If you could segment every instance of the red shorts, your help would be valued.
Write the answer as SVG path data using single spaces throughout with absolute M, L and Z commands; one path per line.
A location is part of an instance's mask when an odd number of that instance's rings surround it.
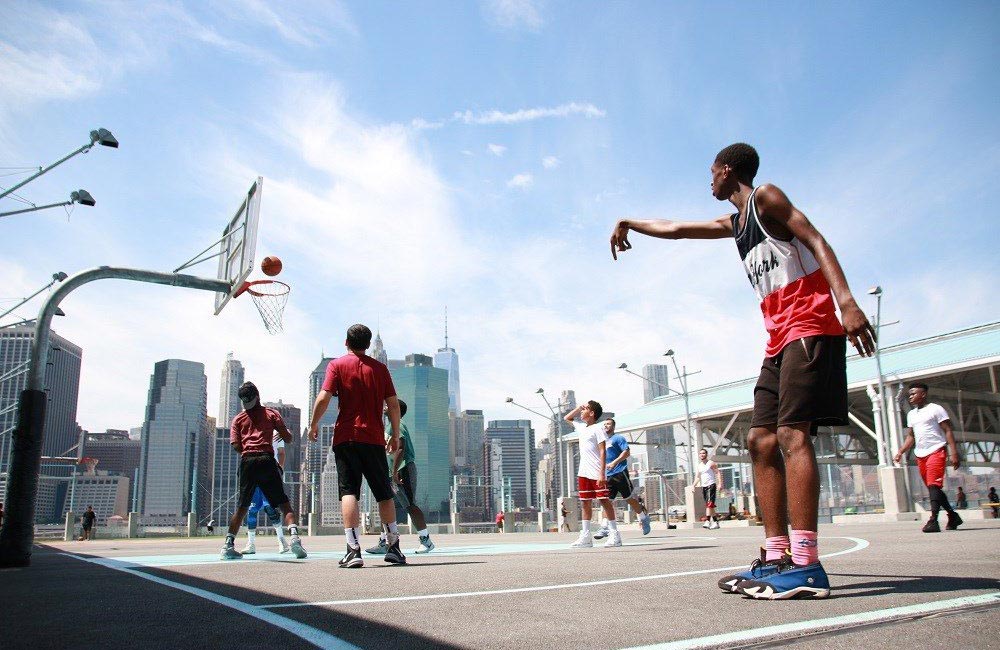
M 597 480 L 584 477 L 578 476 L 578 484 L 579 498 L 582 500 L 600 499 L 609 498 L 609 491 L 606 482 L 604 486 L 599 488 Z
M 942 447 L 925 457 L 918 457 L 916 458 L 920 474 L 926 486 L 933 486 L 943 487 L 946 463 L 946 454 L 945 447 Z

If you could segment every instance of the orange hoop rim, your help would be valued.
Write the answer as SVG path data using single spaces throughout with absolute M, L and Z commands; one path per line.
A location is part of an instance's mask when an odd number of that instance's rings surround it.
M 244 293 L 248 293 L 254 296 L 260 297 L 275 296 L 279 296 L 290 292 L 290 286 L 283 282 L 276 280 L 257 280 L 253 281 L 245 282 L 233 297 L 238 297 Z M 277 291 L 270 293 L 264 293 L 253 288 L 261 285 L 276 285 Z

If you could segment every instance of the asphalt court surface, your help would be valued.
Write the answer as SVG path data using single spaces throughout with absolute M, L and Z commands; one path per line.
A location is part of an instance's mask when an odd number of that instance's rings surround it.
M 398 568 L 370 555 L 363 570 L 338 569 L 343 537 L 303 538 L 309 557 L 302 561 L 276 554 L 274 537 L 258 538 L 258 555 L 234 563 L 217 560 L 222 538 L 49 543 L 36 548 L 31 568 L 0 570 L 0 646 L 43 648 L 82 644 L 115 647 L 176 648 L 240 644 L 240 648 L 518 648 L 530 645 L 551 648 L 803 647 L 820 642 L 824 648 L 889 647 L 910 641 L 932 647 L 1000 648 L 1000 521 L 968 523 L 958 531 L 923 535 L 919 522 L 820 526 L 820 552 L 834 589 L 829 600 L 766 602 L 720 592 L 715 583 L 721 575 L 748 565 L 762 540 L 761 528 L 667 530 L 659 523 L 648 537 L 626 526 L 622 548 L 569 549 L 573 534 L 435 535 L 436 550 L 428 555 L 407 554 L 409 565 Z M 403 536 L 404 551 L 415 546 L 415 536 Z M 377 538 L 367 535 L 362 545 L 372 545 Z

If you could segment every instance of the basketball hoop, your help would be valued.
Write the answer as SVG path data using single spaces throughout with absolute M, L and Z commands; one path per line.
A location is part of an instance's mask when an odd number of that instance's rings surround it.
M 250 295 L 264 323 L 266 330 L 273 335 L 283 332 L 282 320 L 283 312 L 288 300 L 290 289 L 289 285 L 275 280 L 258 280 L 245 283 L 235 295 L 239 296 L 245 292 Z

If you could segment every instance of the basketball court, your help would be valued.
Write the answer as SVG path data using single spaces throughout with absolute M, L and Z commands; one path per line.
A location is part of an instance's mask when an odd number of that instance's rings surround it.
M 228 563 L 217 559 L 223 539 L 129 540 L 53 543 L 36 546 L 31 567 L 0 570 L 9 593 L 18 593 L 21 606 L 0 608 L 0 626 L 7 640 L 32 638 L 34 647 L 84 646 L 170 648 L 202 644 L 208 647 L 431 648 L 536 647 L 690 648 L 821 644 L 825 648 L 890 647 L 912 642 L 928 647 L 1000 648 L 996 622 L 1000 612 L 1000 522 L 973 522 L 954 532 L 922 535 L 916 523 L 821 526 L 821 553 L 835 591 L 824 601 L 754 601 L 718 590 L 715 580 L 750 560 L 762 538 L 760 529 L 668 530 L 658 523 L 647 537 L 626 526 L 623 548 L 567 549 L 574 534 L 435 535 L 436 550 L 427 556 L 408 553 L 408 566 L 394 567 L 371 555 L 362 570 L 338 569 L 344 542 L 341 536 L 303 538 L 309 557 L 301 561 L 269 551 L 273 538 L 259 539 L 259 555 Z M 416 536 L 403 536 L 403 549 L 415 546 Z

